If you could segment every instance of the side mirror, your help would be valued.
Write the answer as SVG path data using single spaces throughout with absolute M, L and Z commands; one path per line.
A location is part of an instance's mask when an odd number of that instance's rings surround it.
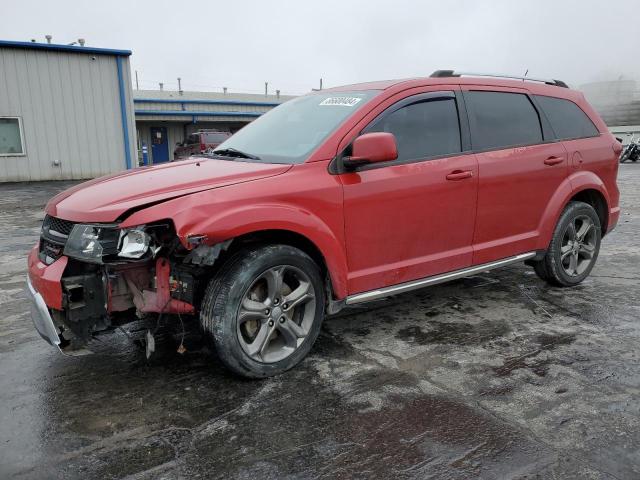
M 352 147 L 352 156 L 348 157 L 343 160 L 345 167 L 350 168 L 369 163 L 374 163 L 390 161 L 397 159 L 398 155 L 395 137 L 393 134 L 386 132 L 375 132 L 362 135 L 354 140 Z

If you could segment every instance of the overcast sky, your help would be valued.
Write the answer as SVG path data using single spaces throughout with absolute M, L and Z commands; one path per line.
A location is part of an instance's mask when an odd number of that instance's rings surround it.
M 226 85 L 231 91 L 262 92 L 268 80 L 271 92 L 278 88 L 284 93 L 303 93 L 316 86 L 320 77 L 330 86 L 380 79 L 426 76 L 436 69 L 449 68 L 474 71 L 522 74 L 529 69 L 529 76 L 560 78 L 575 86 L 593 80 L 640 77 L 640 35 L 637 28 L 638 3 L 634 0 L 568 0 L 492 1 L 452 0 L 446 1 L 365 0 L 285 1 L 274 0 L 186 1 L 146 1 L 17 0 L 3 2 L 0 20 L 0 39 L 44 41 L 44 34 L 52 34 L 54 43 L 68 43 L 83 37 L 90 46 L 130 49 L 133 53 L 131 65 L 139 74 L 141 88 L 157 88 L 158 82 L 164 82 L 167 89 L 177 89 L 176 77 L 182 77 L 184 90 L 217 90 Z

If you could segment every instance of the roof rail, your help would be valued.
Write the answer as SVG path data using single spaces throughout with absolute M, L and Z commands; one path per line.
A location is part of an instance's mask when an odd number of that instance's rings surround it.
M 503 78 L 527 81 L 539 82 L 565 88 L 569 88 L 567 84 L 563 81 L 555 79 L 543 79 L 499 74 L 483 73 L 459 72 L 452 70 L 437 70 L 431 74 L 430 77 L 435 78 L 458 77 L 465 76 L 480 77 Z

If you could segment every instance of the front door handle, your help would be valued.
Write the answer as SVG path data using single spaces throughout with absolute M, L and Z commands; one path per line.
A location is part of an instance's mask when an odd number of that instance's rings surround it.
M 460 170 L 456 170 L 446 175 L 446 179 L 452 181 L 462 180 L 465 179 L 470 178 L 473 176 L 473 172 L 469 170 L 465 171 Z
M 563 162 L 564 159 L 560 157 L 552 156 L 551 156 L 544 161 L 545 165 L 551 166 L 556 165 Z

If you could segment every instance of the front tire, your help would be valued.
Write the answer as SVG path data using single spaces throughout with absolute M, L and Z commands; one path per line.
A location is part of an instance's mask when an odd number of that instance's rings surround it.
M 601 239 L 601 225 L 598 215 L 592 206 L 583 202 L 574 201 L 569 203 L 561 215 L 555 229 L 548 249 L 543 259 L 533 263 L 536 274 L 542 279 L 555 286 L 567 287 L 579 284 L 589 275 L 598 257 Z
M 320 269 L 310 257 L 299 249 L 285 245 L 267 245 L 254 247 L 238 252 L 228 259 L 211 281 L 203 299 L 200 316 L 202 327 L 212 339 L 219 357 L 229 369 L 240 375 L 251 378 L 263 378 L 279 374 L 297 365 L 309 352 L 319 333 L 324 314 L 324 290 Z

